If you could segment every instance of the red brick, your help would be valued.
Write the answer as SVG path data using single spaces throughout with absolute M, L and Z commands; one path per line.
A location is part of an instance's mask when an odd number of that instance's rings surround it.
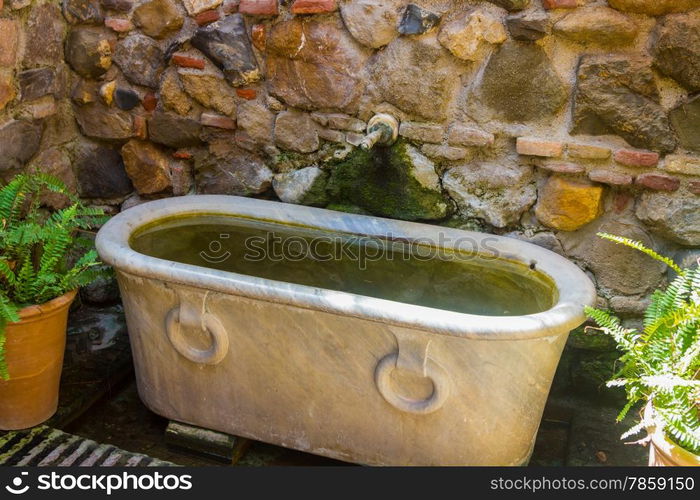
M 543 7 L 548 10 L 562 8 L 574 8 L 578 7 L 578 0 L 543 0 Z
M 266 46 L 266 38 L 267 34 L 265 25 L 261 24 L 256 24 L 252 26 L 251 32 L 251 36 L 253 44 L 259 51 L 264 51 Z
M 189 56 L 182 54 L 174 53 L 171 60 L 175 65 L 183 67 L 199 69 L 205 69 L 205 61 L 202 59 Z
M 549 141 L 537 138 L 529 137 L 518 137 L 516 143 L 516 147 L 518 154 L 531 156 L 552 157 L 558 157 L 562 155 L 564 147 L 563 143 L 555 141 Z
M 226 116 L 220 115 L 213 113 L 202 113 L 200 118 L 200 122 L 202 125 L 219 128 L 232 130 L 236 128 L 235 121 L 230 118 Z
M 575 163 L 567 162 L 546 162 L 548 163 L 543 163 L 537 166 L 543 169 L 558 173 L 569 174 L 579 174 L 585 172 L 585 168 L 582 166 Z
M 118 33 L 123 33 L 131 31 L 134 27 L 131 21 L 127 19 L 115 18 L 106 18 L 104 22 L 105 26 Z
M 698 195 L 700 195 L 700 181 L 691 181 L 688 186 L 689 191 L 693 194 Z
M 590 180 L 601 183 L 618 186 L 629 185 L 633 184 L 633 177 L 630 175 L 599 169 L 590 171 L 588 175 Z
M 147 111 L 152 111 L 156 108 L 157 104 L 157 98 L 155 94 L 151 92 L 147 92 L 144 96 L 142 103 L 143 108 Z
M 133 129 L 134 137 L 144 140 L 147 138 L 147 122 L 145 117 L 141 115 L 135 115 L 133 121 Z
M 241 0 L 238 8 L 240 13 L 252 15 L 268 16 L 272 15 L 276 15 L 279 13 L 278 2 L 277 0 Z
M 659 154 L 654 152 L 635 150 L 619 150 L 615 152 L 614 158 L 617 163 L 627 166 L 636 167 L 649 167 L 656 166 L 659 161 Z
M 332 12 L 338 9 L 336 0 L 295 0 L 291 8 L 292 14 L 310 14 Z
M 243 89 L 237 88 L 236 90 L 236 94 L 240 97 L 244 99 L 251 100 L 255 99 L 257 95 L 257 91 L 254 89 Z
M 651 173 L 646 173 L 637 176 L 635 183 L 650 189 L 661 191 L 675 191 L 679 189 L 680 185 L 680 180 L 677 178 L 663 174 Z
M 185 150 L 178 150 L 174 152 L 173 151 L 172 157 L 178 159 L 189 159 L 193 158 L 193 155 L 189 152 Z
M 229 14 L 238 12 L 239 8 L 240 0 L 225 0 L 223 4 L 222 8 L 225 14 Z
M 10 67 L 14 66 L 16 59 L 17 49 L 19 38 L 19 25 L 17 21 L 9 19 L 0 19 L 0 66 L 6 66 Z
M 220 19 L 220 13 L 216 10 L 208 10 L 210 11 L 205 11 L 198 14 L 194 17 L 195 22 L 200 26 L 202 26 L 216 21 Z

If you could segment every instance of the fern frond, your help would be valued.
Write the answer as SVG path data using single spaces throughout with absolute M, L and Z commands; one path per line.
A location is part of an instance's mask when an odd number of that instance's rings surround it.
M 101 210 L 84 206 L 75 196 L 70 193 L 59 179 L 43 173 L 31 174 L 20 174 L 0 189 L 0 378 L 7 377 L 7 368 L 4 362 L 4 335 L 6 323 L 18 320 L 17 312 L 22 306 L 43 303 L 92 281 L 103 272 L 92 242 L 76 236 L 78 232 L 92 228 L 105 217 Z M 61 193 L 73 201 L 70 206 L 47 215 L 40 207 L 42 196 L 47 192 Z M 74 265 L 69 264 L 77 258 Z
M 637 241 L 628 238 L 601 232 L 596 235 L 602 238 L 637 250 L 651 257 L 656 260 L 665 264 L 679 274 L 683 272 L 681 268 L 671 259 L 661 255 Z

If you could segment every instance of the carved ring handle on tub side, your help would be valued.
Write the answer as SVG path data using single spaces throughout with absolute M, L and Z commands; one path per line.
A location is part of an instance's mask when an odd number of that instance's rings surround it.
M 441 408 L 449 396 L 450 392 L 450 382 L 446 371 L 438 364 L 427 356 L 428 348 L 430 341 L 422 337 L 396 329 L 393 332 L 398 342 L 398 351 L 385 355 L 377 364 L 375 371 L 375 383 L 379 392 L 386 401 L 400 411 L 418 414 L 428 414 L 436 411 Z M 391 374 L 394 369 L 404 370 L 429 379 L 434 387 L 431 395 L 424 399 L 416 399 L 403 396 L 396 391 L 391 380 Z
M 179 305 L 171 309 L 167 314 L 165 320 L 166 335 L 174 349 L 181 355 L 194 363 L 212 365 L 220 363 L 225 357 L 229 348 L 229 340 L 228 335 L 223 325 L 215 315 L 205 311 L 206 295 L 200 311 L 188 301 L 182 299 Z M 188 342 L 185 333 L 188 329 L 199 329 L 208 333 L 212 344 L 206 349 L 196 348 Z

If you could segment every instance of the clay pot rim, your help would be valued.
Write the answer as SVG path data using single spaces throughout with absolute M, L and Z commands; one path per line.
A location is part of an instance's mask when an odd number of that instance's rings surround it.
M 20 321 L 15 323 L 9 323 L 9 325 L 34 321 L 38 320 L 42 317 L 44 317 L 59 313 L 62 309 L 70 304 L 74 299 L 78 291 L 77 288 L 42 304 L 29 305 L 21 309 L 19 312 Z

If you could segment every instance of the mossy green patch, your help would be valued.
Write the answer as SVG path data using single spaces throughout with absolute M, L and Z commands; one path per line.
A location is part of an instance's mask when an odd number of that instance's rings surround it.
M 338 203 L 333 203 L 326 206 L 327 209 L 342 212 L 364 215 L 372 215 L 367 211 L 360 207 L 353 205 L 344 204 Z
M 569 345 L 578 349 L 582 349 L 592 351 L 615 351 L 615 343 L 613 338 L 598 329 L 585 326 L 581 326 L 571 331 L 568 341 Z
M 379 147 L 369 151 L 358 149 L 346 158 L 333 166 L 328 186 L 328 192 L 334 204 L 358 206 L 376 215 L 407 220 L 434 220 L 444 218 L 447 214 L 448 203 L 441 191 L 424 186 L 414 175 L 415 168 L 407 152 L 407 142 L 400 140 L 388 148 Z

